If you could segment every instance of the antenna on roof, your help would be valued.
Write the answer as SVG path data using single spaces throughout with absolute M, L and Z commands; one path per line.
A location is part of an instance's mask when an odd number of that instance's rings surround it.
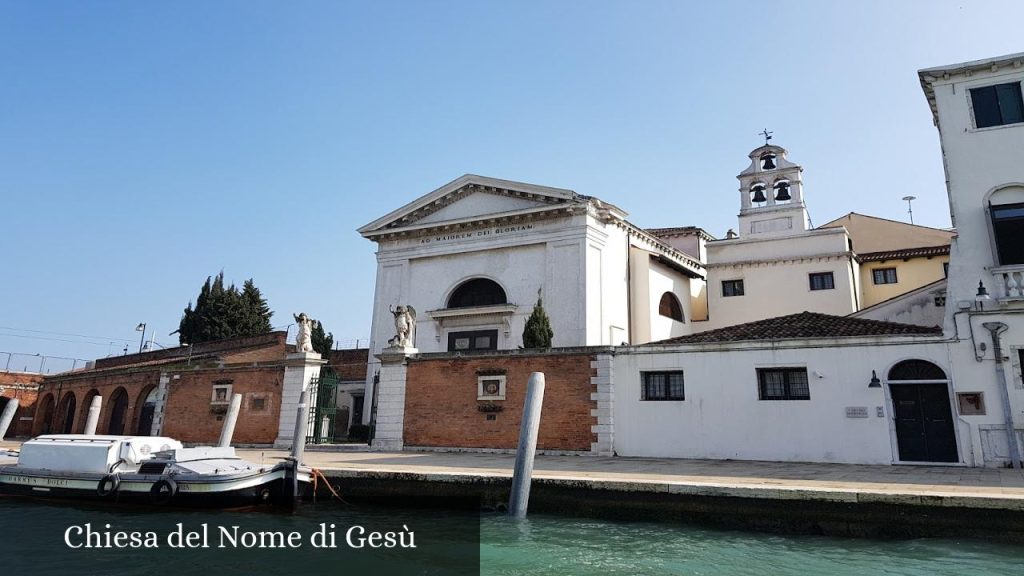
M 901 199 L 907 202 L 908 206 L 908 213 L 911 224 L 914 224 L 912 208 L 912 201 L 916 199 L 916 197 L 911 195 L 912 196 L 906 196 Z

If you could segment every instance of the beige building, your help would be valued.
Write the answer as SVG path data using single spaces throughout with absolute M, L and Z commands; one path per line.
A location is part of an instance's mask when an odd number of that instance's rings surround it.
M 950 243 L 954 232 L 895 221 L 851 212 L 844 216 L 825 224 L 819 228 L 845 228 L 852 242 L 853 250 L 860 268 L 860 309 L 868 308 L 944 279 L 948 270 Z

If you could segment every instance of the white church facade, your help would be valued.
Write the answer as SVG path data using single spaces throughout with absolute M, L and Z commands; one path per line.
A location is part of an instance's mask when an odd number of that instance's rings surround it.
M 411 305 L 418 313 L 416 347 L 423 352 L 496 350 L 520 348 L 523 327 L 540 296 L 551 320 L 556 347 L 610 345 L 668 338 L 688 333 L 687 322 L 692 317 L 690 281 L 703 279 L 704 265 L 627 221 L 625 212 L 613 205 L 566 190 L 471 175 L 466 175 L 358 230 L 377 244 L 377 276 L 371 340 L 382 345 L 393 333 L 392 305 Z

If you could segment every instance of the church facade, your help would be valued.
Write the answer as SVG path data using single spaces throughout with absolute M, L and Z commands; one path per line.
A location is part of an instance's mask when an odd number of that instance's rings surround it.
M 410 306 L 416 315 L 415 347 L 422 353 L 444 352 L 463 353 L 521 348 L 523 328 L 539 299 L 551 321 L 554 347 L 609 346 L 671 338 L 691 332 L 694 284 L 703 280 L 705 267 L 697 260 L 626 220 L 627 213 L 612 204 L 572 191 L 467 174 L 359 229 L 360 233 L 377 244 L 377 277 L 370 339 L 375 353 L 381 352 L 395 332 L 393 311 L 399 306 Z M 376 365 L 371 362 L 367 377 L 366 418 L 370 418 Z

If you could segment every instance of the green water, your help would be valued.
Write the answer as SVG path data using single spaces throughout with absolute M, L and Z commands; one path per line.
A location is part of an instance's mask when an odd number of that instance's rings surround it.
M 0 500 L 0 574 L 120 576 L 166 574 L 177 576 L 363 574 L 471 574 L 508 575 L 528 574 L 579 575 L 851 575 L 1024 575 L 1024 547 L 975 541 L 936 540 L 885 541 L 793 536 L 703 529 L 699 527 L 661 523 L 614 522 L 538 515 L 517 523 L 502 516 L 437 510 L 401 510 L 365 506 L 317 505 L 293 514 L 143 510 L 124 510 Z M 109 523 L 114 531 L 154 532 L 160 539 L 160 548 L 71 549 L 64 543 L 66 529 L 87 523 L 99 530 Z M 216 534 L 220 526 L 248 531 L 298 532 L 303 546 L 288 549 L 218 548 Z M 370 530 L 402 530 L 403 524 L 415 533 L 416 549 L 349 549 L 343 542 L 344 532 L 355 524 Z M 208 524 L 210 548 L 172 549 L 165 540 L 180 522 L 185 533 Z M 323 523 L 336 525 L 337 549 L 312 548 L 308 539 Z M 71 545 L 82 544 L 82 538 L 71 537 Z

